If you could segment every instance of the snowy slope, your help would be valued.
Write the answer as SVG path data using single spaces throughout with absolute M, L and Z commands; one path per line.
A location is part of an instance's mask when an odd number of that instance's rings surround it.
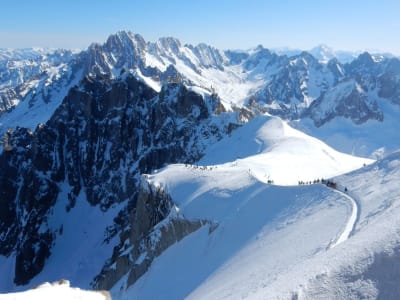
M 0 300 L 52 300 L 56 299 L 63 300 L 110 300 L 106 293 L 90 291 L 81 290 L 77 288 L 73 288 L 69 286 L 69 282 L 54 283 L 56 284 L 45 283 L 38 286 L 37 288 L 23 292 L 6 294 L 0 294 Z
M 381 158 L 400 148 L 400 137 L 398 129 L 398 123 L 400 112 L 400 108 L 396 105 L 391 104 L 380 98 L 379 105 L 384 114 L 384 118 L 382 122 L 374 120 L 371 120 L 365 123 L 357 125 L 350 120 L 342 117 L 338 117 L 320 127 L 316 127 L 313 122 L 308 118 L 290 122 L 292 126 L 325 142 L 337 150 L 354 155 L 368 157 L 375 159 Z
M 315 214 L 308 212 L 303 220 L 289 216 L 289 220 L 281 230 L 269 230 L 266 235 L 277 235 L 275 240 L 267 239 L 263 241 L 255 240 L 251 246 L 240 252 L 213 274 L 187 298 L 192 299 L 239 299 L 243 298 L 256 299 L 355 299 L 368 298 L 397 299 L 399 291 L 397 283 L 399 274 L 398 264 L 400 235 L 397 229 L 399 225 L 399 192 L 397 183 L 400 175 L 399 152 L 389 158 L 351 174 L 336 179 L 342 187 L 346 184 L 350 195 L 357 203 L 361 210 L 350 238 L 333 248 L 330 247 L 305 255 L 307 248 L 321 236 L 328 233 L 326 226 L 341 216 L 340 211 L 334 207 L 329 208 L 337 211 L 330 215 L 324 215 L 324 208 Z M 291 260 L 290 251 L 294 251 L 299 259 Z M 322 203 L 329 205 L 329 198 L 325 198 Z M 305 234 L 301 229 L 307 221 Z M 268 265 L 270 261 L 274 261 L 276 265 Z M 314 190 L 313 195 L 317 197 L 318 193 Z M 300 259 L 300 252 L 304 255 Z
M 117 76 L 122 69 L 132 70 L 137 77 L 159 92 L 163 83 L 182 81 L 196 92 L 203 94 L 217 93 L 228 110 L 235 106 L 241 106 L 244 102 L 248 98 L 264 85 L 269 74 L 265 74 L 267 58 L 254 64 L 248 69 L 244 68 L 247 60 L 241 60 L 236 64 L 232 63 L 223 51 L 214 48 L 205 44 L 200 44 L 195 46 L 182 44 L 177 38 L 169 37 L 161 38 L 155 42 L 146 42 L 140 35 L 122 31 L 110 36 L 99 52 L 102 58 L 100 64 L 102 72 L 109 72 Z M 244 53 L 246 57 L 256 56 L 260 49 Z M 178 74 L 168 73 L 172 67 Z M 124 56 L 126 60 L 120 59 Z
M 212 165 L 231 162 L 239 169 L 247 171 L 261 182 L 267 182 L 272 179 L 276 185 L 291 185 L 296 184 L 300 181 L 313 181 L 314 179 L 327 178 L 354 170 L 372 162 L 371 160 L 358 158 L 338 152 L 318 140 L 290 127 L 286 122 L 277 117 L 260 116 L 236 131 L 228 138 L 208 148 L 206 155 L 199 163 L 203 165 Z
M 0 114 L 0 134 L 2 134 L 9 128 L 14 128 L 17 126 L 28 128 L 34 130 L 38 124 L 47 122 L 61 103 L 64 98 L 72 87 L 79 83 L 82 78 L 82 70 L 75 74 L 73 74 L 71 70 L 64 71 L 63 77 L 51 78 L 50 81 L 54 80 L 54 86 L 50 89 L 50 93 L 43 94 L 45 83 L 40 81 L 35 82 L 35 85 L 29 87 L 29 93 L 23 101 L 17 101 L 15 107 L 11 111 Z M 37 96 L 35 90 L 40 91 Z M 51 99 L 49 102 L 46 98 Z
M 105 229 L 113 224 L 113 219 L 122 207 L 121 205 L 115 205 L 107 211 L 103 211 L 97 206 L 91 206 L 88 202 L 84 193 L 80 193 L 77 200 L 76 206 L 66 213 L 66 208 L 68 205 L 68 193 L 70 189 L 67 183 L 60 186 L 61 191 L 58 197 L 55 205 L 47 222 L 47 226 L 56 230 L 57 234 L 57 238 L 52 250 L 55 255 L 50 256 L 45 265 L 43 270 L 29 283 L 28 288 L 45 282 L 61 278 L 67 278 L 74 285 L 78 285 L 82 288 L 90 288 L 91 280 L 99 273 L 104 262 L 111 254 L 116 240 L 113 240 L 109 243 L 105 243 Z M 13 278 L 10 274 L 14 274 L 15 260 L 0 256 L 0 279 L 0 291 L 8 291 L 19 290 L 22 288 L 14 285 Z M 45 225 L 43 225 L 43 232 L 45 229 Z M 23 290 L 28 286 L 23 286 Z M 101 224 L 98 220 L 102 220 Z
M 78 53 L 70 50 L 33 48 L 35 49 L 18 49 L 14 50 L 6 49 L 0 49 L 0 135 L 2 136 L 9 128 L 24 127 L 34 130 L 39 123 L 44 123 L 48 121 L 69 91 L 74 85 L 78 84 L 82 77 L 82 66 L 76 60 Z
M 210 182 L 215 181 L 215 177 L 208 179 L 211 186 L 194 181 L 194 176 L 173 187 L 172 193 L 178 204 L 181 213 L 188 218 L 208 218 L 218 224 L 217 228 L 204 227 L 168 249 L 154 262 L 149 271 L 125 292 L 122 287 L 126 286 L 124 279 L 112 289 L 113 298 L 121 299 L 181 299 L 200 287 L 201 296 L 192 297 L 204 299 L 220 299 L 219 293 L 225 294 L 228 299 L 244 296 L 253 286 L 274 281 L 276 276 L 293 265 L 316 253 L 323 251 L 342 230 L 341 226 L 345 223 L 349 213 L 347 203 L 344 199 L 322 186 L 304 187 L 279 187 L 262 184 L 253 179 L 243 180 L 246 185 L 240 184 L 228 173 L 224 183 L 215 188 Z M 207 281 L 212 282 L 203 291 L 200 286 Z M 310 226 L 321 229 L 318 233 L 310 232 Z M 333 221 L 325 223 L 326 218 Z M 214 171 L 202 171 L 211 173 Z
M 337 152 L 322 143 L 291 128 L 277 117 L 261 116 L 236 131 L 230 138 L 223 140 L 210 149 L 200 163 L 206 166 L 171 165 L 156 173 L 145 177 L 155 186 L 160 186 L 170 193 L 181 215 L 189 219 L 211 220 L 211 224 L 197 231 L 171 247 L 155 260 L 148 272 L 126 291 L 126 278 L 121 279 L 112 291 L 114 297 L 120 299 L 161 299 L 165 298 L 178 299 L 188 296 L 194 299 L 234 299 L 249 296 L 264 286 L 271 285 L 303 261 L 329 249 L 335 249 L 347 239 L 348 225 L 352 223 L 353 209 L 352 203 L 343 195 L 322 185 L 302 186 L 289 186 L 301 179 L 300 175 L 314 179 L 330 174 L 335 175 L 361 166 L 372 161 L 348 156 Z M 284 186 L 266 184 L 269 178 Z M 274 161 L 281 161 L 281 168 L 274 168 Z M 304 161 L 292 169 L 296 161 Z M 314 159 L 319 164 L 312 164 Z M 270 177 L 264 175 L 270 173 Z

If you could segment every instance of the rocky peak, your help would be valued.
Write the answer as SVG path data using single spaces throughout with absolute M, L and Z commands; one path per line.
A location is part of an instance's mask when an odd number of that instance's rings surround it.
M 223 71 L 223 67 L 224 59 L 219 50 L 206 44 L 202 43 L 201 43 L 194 47 L 190 46 L 187 46 L 191 49 L 198 59 L 201 65 L 205 68 L 216 68 Z
M 378 76 L 379 88 L 378 96 L 388 99 L 395 104 L 400 105 L 400 60 L 396 58 L 393 58 L 388 61 L 387 68 Z
M 146 43 L 144 39 L 141 35 L 137 34 L 133 34 L 132 32 L 128 31 L 120 31 L 113 35 L 110 35 L 105 44 L 104 43 L 104 48 L 112 53 L 117 54 L 128 52 L 133 52 L 136 54 L 143 53 L 146 49 Z
M 367 95 L 360 85 L 353 79 L 349 79 L 343 81 L 316 100 L 312 104 L 305 114 L 311 118 L 317 127 L 322 125 L 336 117 L 342 117 L 350 119 L 357 124 L 361 124 L 371 119 L 382 121 L 383 119 L 383 115 L 379 108 L 375 99 L 368 99 Z
M 363 52 L 365 53 L 360 54 L 357 58 L 350 63 L 345 65 L 345 67 L 350 74 L 353 74 L 361 76 L 366 73 L 367 74 L 372 74 L 377 75 L 380 71 L 382 64 L 383 63 L 376 62 L 373 58 L 371 54 L 367 52 Z
M 296 65 L 298 67 L 304 68 L 315 67 L 315 66 L 320 67 L 320 65 L 318 61 L 313 55 L 306 51 L 302 51 L 300 54 L 295 56 L 291 58 L 292 66 L 293 64 Z
M 222 116 L 219 121 L 215 112 L 218 106 L 218 98 L 205 98 L 189 90 L 181 84 L 172 84 L 165 86 L 159 94 L 129 74 L 115 80 L 106 75 L 86 76 L 79 85 L 72 88 L 52 117 L 46 124 L 39 126 L 33 133 L 20 128 L 6 137 L 11 149 L 0 154 L 1 203 L 0 224 L 0 254 L 7 256 L 15 255 L 15 275 L 14 280 L 16 284 L 25 284 L 42 270 L 48 257 L 52 255 L 52 246 L 60 233 L 60 228 L 54 228 L 47 221 L 63 187 L 66 200 L 65 215 L 74 209 L 78 200 L 85 201 L 106 211 L 112 206 L 118 203 L 125 203 L 124 214 L 128 214 L 136 210 L 140 174 L 150 172 L 169 163 L 181 163 L 192 162 L 199 159 L 207 145 L 219 139 L 231 127 L 226 121 L 230 119 Z M 117 235 L 120 229 L 116 229 L 105 235 Z
M 23 49 L 24 50 L 9 51 L 5 54 L 6 59 L 0 61 L 0 115 L 5 112 L 10 110 L 22 101 L 26 101 L 30 110 L 36 103 L 41 105 L 49 103 L 55 100 L 72 82 L 75 78 L 79 77 L 78 71 L 79 67 L 75 67 L 79 54 L 69 50 L 65 50 Z M 3 131 L 0 124 L 0 135 Z
M 111 289 L 123 276 L 127 276 L 127 285 L 130 286 L 136 282 L 149 268 L 153 260 L 169 247 L 191 233 L 203 226 L 209 224 L 209 222 L 198 220 L 188 220 L 180 215 L 171 198 L 166 191 L 159 187 L 152 186 L 142 178 L 138 194 L 136 208 L 129 216 L 129 223 L 137 226 L 127 227 L 125 231 L 120 234 L 120 244 L 115 247 L 112 255 L 105 264 L 101 272 L 97 275 L 92 284 L 96 289 Z
M 265 48 L 261 45 L 258 45 L 255 49 L 251 51 L 250 55 L 246 59 L 243 65 L 244 69 L 247 70 L 251 70 L 257 67 L 258 66 L 262 65 L 264 66 L 270 64 L 277 58 L 277 54 L 272 54 L 269 50 Z
M 122 69 L 128 70 L 131 69 L 139 68 L 143 69 L 145 60 L 146 43 L 140 35 L 125 31 L 121 31 L 116 34 L 111 35 L 103 45 L 97 44 L 93 44 L 90 46 L 85 54 L 86 68 L 86 74 L 91 74 L 95 76 L 101 74 L 108 74 L 113 77 L 118 76 Z
M 228 59 L 230 64 L 235 65 L 237 65 L 241 63 L 249 57 L 251 55 L 246 51 L 239 51 L 227 50 L 223 52 Z
M 175 38 L 171 37 L 163 37 L 158 40 L 156 44 L 158 48 L 158 49 L 161 53 L 165 53 L 171 55 L 179 55 L 181 44 L 179 40 Z
M 309 50 L 308 52 L 314 56 L 315 58 L 321 62 L 325 63 L 332 59 L 336 58 L 336 55 L 334 50 L 328 46 L 324 44 L 321 44 Z

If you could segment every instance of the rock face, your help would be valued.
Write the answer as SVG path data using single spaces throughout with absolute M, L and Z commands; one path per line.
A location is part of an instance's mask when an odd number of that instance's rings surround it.
M 312 103 L 309 109 L 305 114 L 311 118 L 317 126 L 321 126 L 325 123 L 328 122 L 336 117 L 342 117 L 350 119 L 357 124 L 361 124 L 371 119 L 382 121 L 383 119 L 383 113 L 379 110 L 378 105 L 376 100 L 371 103 L 365 92 L 359 84 L 354 80 L 346 80 L 348 81 L 343 81 L 334 88 L 327 92 Z
M 321 63 L 308 53 L 304 52 L 298 55 L 287 58 L 283 65 L 271 78 L 264 89 L 261 89 L 249 103 L 249 107 L 256 107 L 260 110 L 289 119 L 309 118 L 313 120 L 315 125 L 319 127 L 337 117 L 347 118 L 358 124 L 373 120 L 383 121 L 384 115 L 378 104 L 378 99 L 386 99 L 397 105 L 398 101 L 398 92 L 399 60 L 394 58 L 389 59 L 385 58 L 378 59 L 367 53 L 362 54 L 352 62 L 344 65 L 335 59 L 333 59 L 326 63 Z
M 187 220 L 180 216 L 168 194 L 160 188 L 153 187 L 149 185 L 143 180 L 138 196 L 136 204 L 136 209 L 132 210 L 129 216 L 129 225 L 120 235 L 120 242 L 118 246 L 114 248 L 113 256 L 108 260 L 100 274 L 94 279 L 93 286 L 97 289 L 111 289 L 123 276 L 128 275 L 128 286 L 134 284 L 148 269 L 154 259 L 170 246 L 207 223 L 206 221 L 196 220 Z
M 69 185 L 68 204 L 65 208 L 65 213 L 74 208 L 78 194 L 84 193 L 88 202 L 105 210 L 115 203 L 127 203 L 115 225 L 106 235 L 109 239 L 118 234 L 130 223 L 127 217 L 139 209 L 138 205 L 144 202 L 138 198 L 140 175 L 174 162 L 192 162 L 199 159 L 206 145 L 220 138 L 230 126 L 213 113 L 218 106 L 218 98 L 204 98 L 188 90 L 181 84 L 166 85 L 159 94 L 128 74 L 114 81 L 106 77 L 86 77 L 79 86 L 73 88 L 50 120 L 44 125 L 40 125 L 34 132 L 18 127 L 8 138 L 9 149 L 0 155 L 1 212 L 0 217 L 0 253 L 5 256 L 16 255 L 15 284 L 25 284 L 42 270 L 46 260 L 51 254 L 52 245 L 56 239 L 58 228 L 52 228 L 47 222 L 47 217 L 55 203 L 62 183 Z M 133 223 L 138 236 L 168 215 L 171 204 L 159 202 L 147 204 L 146 209 L 154 210 L 154 214 L 144 214 L 143 206 L 140 211 L 140 222 Z

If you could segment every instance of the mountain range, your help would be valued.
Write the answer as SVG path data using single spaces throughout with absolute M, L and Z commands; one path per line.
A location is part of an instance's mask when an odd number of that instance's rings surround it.
M 3 137 L 0 156 L 0 267 L 0 292 L 18 291 L 44 282 L 67 278 L 76 286 L 110 291 L 114 299 L 226 299 L 230 298 L 312 299 L 316 297 L 357 299 L 363 297 L 388 299 L 400 294 L 393 281 L 400 276 L 396 268 L 398 244 L 397 219 L 400 139 L 397 129 L 400 113 L 400 60 L 393 56 L 362 53 L 356 56 L 333 52 L 322 46 L 309 52 L 284 53 L 259 46 L 249 50 L 220 50 L 206 44 L 186 45 L 171 37 L 148 43 L 138 34 L 122 31 L 110 36 L 104 44 L 93 44 L 85 51 L 28 49 L 22 50 L 0 50 L 0 132 Z

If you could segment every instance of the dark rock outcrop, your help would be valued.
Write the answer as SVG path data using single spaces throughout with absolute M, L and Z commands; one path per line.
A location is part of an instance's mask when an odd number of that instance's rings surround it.
M 181 84 L 168 85 L 158 94 L 128 74 L 114 81 L 106 76 L 86 77 L 79 86 L 73 88 L 50 120 L 44 125 L 40 125 L 35 132 L 20 128 L 9 134 L 8 143 L 12 147 L 0 155 L 1 210 L 0 215 L 0 254 L 10 256 L 13 252 L 16 257 L 15 284 L 24 284 L 41 271 L 55 241 L 59 228 L 52 228 L 47 222 L 47 216 L 57 200 L 61 184 L 69 186 L 67 212 L 74 208 L 78 195 L 83 193 L 90 205 L 97 205 L 104 211 L 116 203 L 127 203 L 113 226 L 107 233 L 108 240 L 130 225 L 128 216 L 138 209 L 138 188 L 141 174 L 150 172 L 167 164 L 179 162 L 190 163 L 200 158 L 206 145 L 220 138 L 231 126 L 215 120 L 215 112 L 220 105 L 217 98 L 204 98 L 188 90 Z M 169 213 L 168 206 L 161 208 L 156 202 L 151 209 L 161 213 L 156 217 L 152 216 L 147 227 L 144 211 L 140 222 L 133 223 L 139 233 L 158 222 Z
M 94 280 L 92 284 L 96 289 L 110 289 L 124 276 L 128 274 L 128 286 L 134 284 L 148 269 L 154 259 L 160 255 L 163 251 L 189 234 L 195 231 L 208 222 L 197 220 L 187 220 L 179 216 L 170 197 L 163 189 L 150 186 L 143 180 L 138 196 L 135 209 L 130 212 L 129 219 L 129 225 L 120 235 L 120 242 L 118 246 L 114 248 L 113 256 L 106 263 L 101 272 Z

